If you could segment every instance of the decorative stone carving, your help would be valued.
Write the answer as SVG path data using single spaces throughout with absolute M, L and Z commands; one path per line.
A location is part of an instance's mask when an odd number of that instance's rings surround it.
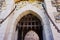
M 3 2 L 4 1 L 0 0 L 0 12 L 1 14 L 1 10 Z
M 33 31 L 31 31 L 27 33 L 24 40 L 39 40 L 39 36 L 37 35 L 38 34 Z
M 59 5 L 56 7 L 58 12 L 60 12 L 60 5 Z
M 31 3 L 31 5 L 41 9 L 42 7 L 42 5 L 39 5 L 42 3 L 38 1 L 36 1 L 32 3 L 28 1 L 22 1 L 16 4 L 17 7 L 16 10 L 20 10 L 18 9 L 25 7 L 23 6 L 30 5 Z
M 60 12 L 60 0 L 52 0 L 52 4 L 55 8 L 56 6 L 57 11 Z
M 1 11 L 5 10 L 6 8 L 6 4 L 5 0 L 1 0 L 0 3 L 0 7 Z
M 58 23 L 60 23 L 60 13 L 57 13 L 55 16 L 55 21 Z
M 54 0 L 50 1 L 52 2 L 52 6 L 56 7 L 56 1 Z

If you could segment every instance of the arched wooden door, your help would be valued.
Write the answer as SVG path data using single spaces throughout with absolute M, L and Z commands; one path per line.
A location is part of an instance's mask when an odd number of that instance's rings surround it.
M 26 14 L 28 15 L 23 16 L 20 21 L 19 21 L 17 25 L 18 33 L 18 39 L 16 40 L 25 40 L 26 38 L 25 37 L 28 32 L 32 30 L 37 33 L 33 34 L 35 35 L 37 34 L 39 36 L 39 40 L 43 40 L 42 34 L 44 34 L 42 32 L 43 28 L 41 24 L 41 22 L 36 16 L 31 14 Z M 29 35 L 30 35 L 30 34 L 29 33 Z

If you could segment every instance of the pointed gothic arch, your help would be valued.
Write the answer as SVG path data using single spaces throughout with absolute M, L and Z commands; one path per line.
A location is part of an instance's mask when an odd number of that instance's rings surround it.
M 28 10 L 22 13 L 21 16 L 19 15 L 20 17 L 17 18 L 20 18 L 19 20 L 16 20 L 19 21 L 24 15 L 27 15 L 30 12 L 34 13 L 33 15 L 36 15 L 41 21 L 43 26 L 43 33 L 42 34 L 43 34 L 43 40 L 53 40 L 53 35 L 52 35 L 52 32 L 50 27 L 50 24 L 48 19 L 45 13 L 43 16 L 45 16 L 43 18 L 41 17 L 42 16 L 42 14 L 41 15 L 36 13 L 36 12 L 30 10 Z M 25 12 L 27 12 L 26 14 Z M 40 12 L 41 13 L 41 12 Z M 40 15 L 40 16 L 39 15 Z M 21 18 L 20 18 L 21 17 Z M 47 21 L 46 20 L 47 20 Z
M 36 32 L 38 35 L 39 36 L 39 40 L 43 40 L 43 34 L 42 31 L 43 31 L 43 28 L 41 23 L 41 20 L 37 17 L 35 15 L 32 15 L 35 14 L 33 12 L 30 11 L 31 13 L 29 13 L 27 15 L 25 15 L 21 18 L 20 21 L 18 22 L 17 27 L 16 27 L 17 29 L 16 30 L 18 31 L 18 39 L 17 40 L 26 40 L 26 38 L 24 38 L 27 32 L 28 33 L 30 30 L 36 31 L 32 33 L 32 34 Z M 36 34 L 34 34 L 35 36 Z M 29 38 L 30 40 L 31 38 Z M 32 39 L 34 39 L 33 37 Z M 31 35 L 31 34 L 28 34 Z M 33 14 L 32 13 L 33 13 Z M 36 37 L 37 38 L 37 37 Z M 28 40 L 28 39 L 27 40 Z
M 21 9 L 15 12 L 12 19 L 12 23 L 11 21 L 12 24 L 10 24 L 11 26 L 10 25 L 11 29 L 6 32 L 8 32 L 12 31 L 12 32 L 9 37 L 12 39 L 10 40 L 17 40 L 14 38 L 18 38 L 17 37 L 16 33 L 17 34 L 16 28 L 17 24 L 19 21 L 19 19 L 20 21 L 22 17 L 30 13 L 30 12 L 37 17 L 39 18 L 37 19 L 40 19 L 42 23 L 43 29 L 43 34 L 42 32 L 43 36 L 43 40 L 53 40 L 53 37 L 50 25 L 48 17 L 46 15 L 43 10 L 38 8 L 31 5 L 27 5 L 29 6 L 24 7 Z M 28 9 L 28 7 L 29 7 L 29 8 Z

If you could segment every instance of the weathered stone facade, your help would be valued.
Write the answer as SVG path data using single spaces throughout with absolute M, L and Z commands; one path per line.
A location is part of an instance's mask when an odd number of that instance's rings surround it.
M 21 19 L 22 17 L 30 13 L 33 15 L 34 15 L 39 19 L 41 20 L 43 28 L 43 40 L 60 40 L 60 34 L 57 30 L 59 29 L 60 32 L 60 21 L 59 23 L 60 20 L 57 20 L 55 19 L 56 15 L 60 14 L 59 13 L 56 8 L 57 7 L 52 6 L 52 0 L 44 0 L 43 2 L 37 1 L 30 1 L 32 0 L 28 1 L 21 1 L 17 3 L 16 4 L 14 0 L 5 0 L 5 2 L 3 2 L 3 5 L 1 10 L 2 10 L 0 13 L 0 40 L 17 40 L 18 36 L 17 38 L 18 34 L 18 31 L 16 31 L 16 27 L 18 23 Z M 49 15 L 50 16 L 50 17 L 54 23 L 57 27 L 58 28 L 55 27 L 51 21 L 48 16 Z M 43 3 L 47 12 L 49 14 L 48 15 L 47 15 L 42 5 Z M 57 23 L 57 21 L 58 21 L 58 22 Z M 38 34 L 38 36 L 39 36 L 39 35 Z M 38 37 L 38 39 L 39 39 L 39 38 Z

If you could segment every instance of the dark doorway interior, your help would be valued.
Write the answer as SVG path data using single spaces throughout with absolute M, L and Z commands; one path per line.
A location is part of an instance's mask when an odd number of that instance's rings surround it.
M 24 40 L 24 38 L 27 32 L 29 32 L 31 30 L 35 31 L 38 35 L 40 39 L 38 40 L 43 40 L 43 35 L 42 30 L 43 32 L 43 26 L 42 28 L 41 22 L 37 17 L 31 14 L 30 14 L 23 16 L 20 21 L 19 21 L 17 25 L 18 35 L 18 39 L 16 40 Z

